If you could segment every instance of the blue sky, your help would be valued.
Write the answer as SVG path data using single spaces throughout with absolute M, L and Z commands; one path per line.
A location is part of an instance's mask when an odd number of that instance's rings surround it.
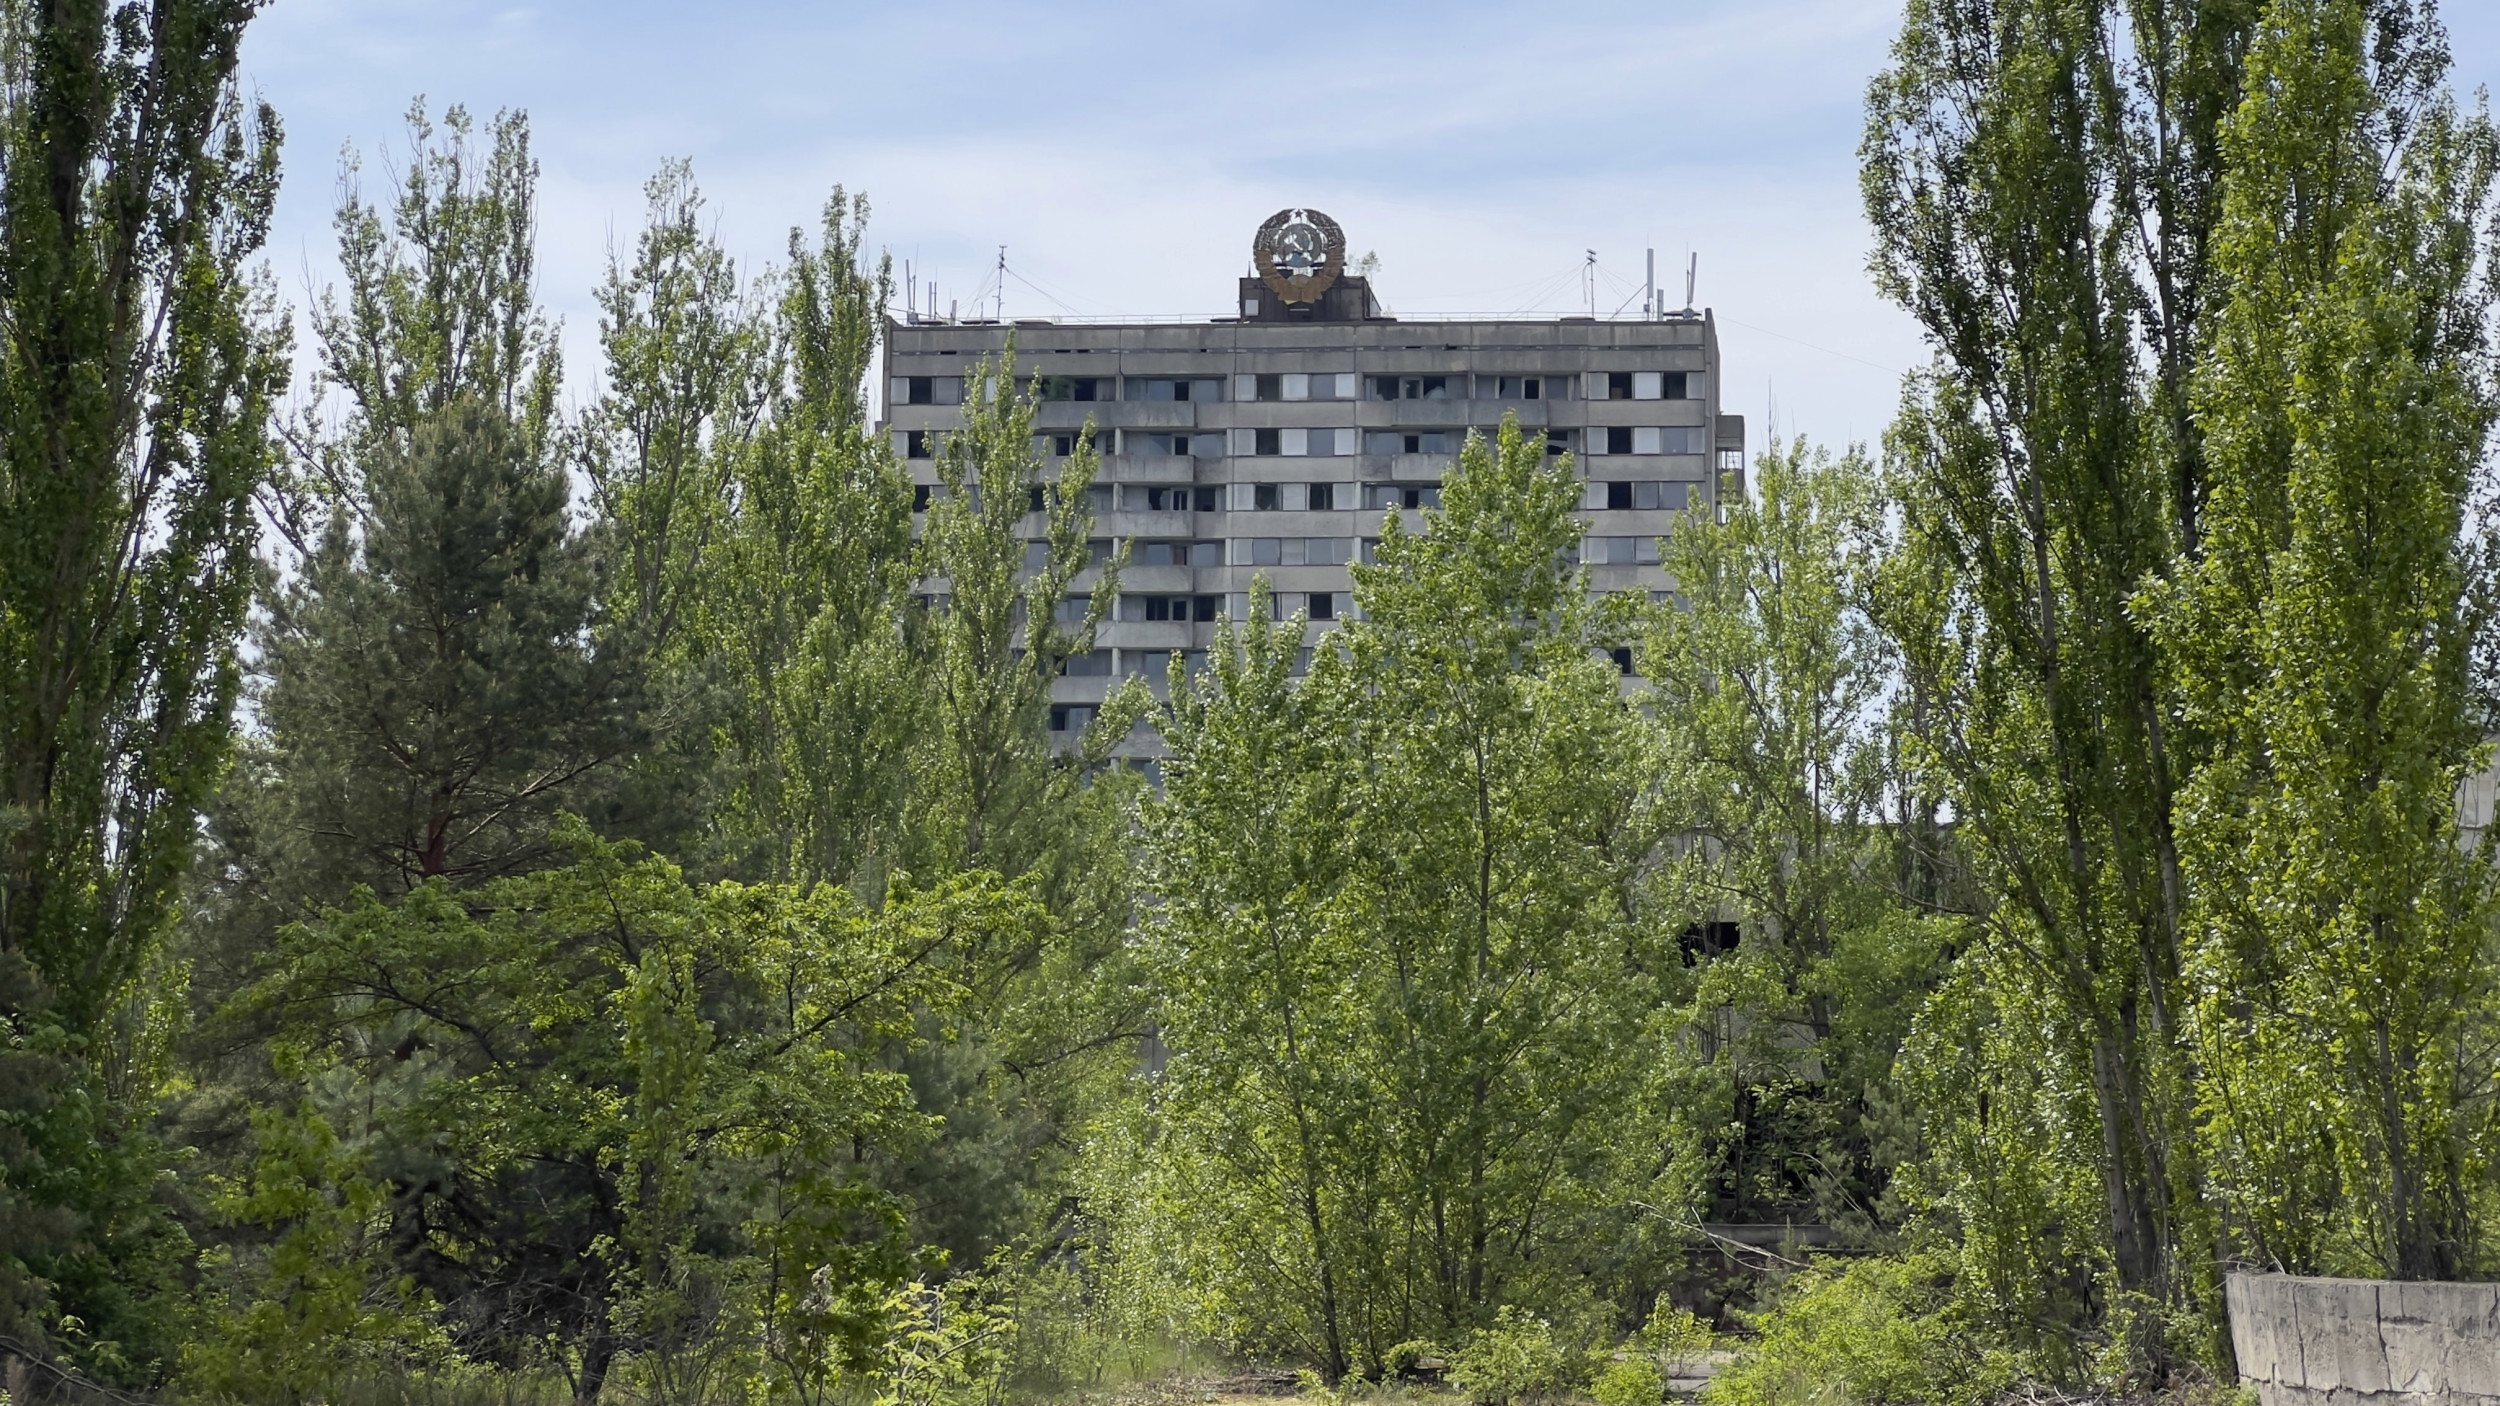
M 1923 359 L 1914 328 L 1869 289 L 1854 159 L 1865 82 L 1882 64 L 1899 8 L 1882 0 L 1675 0 L 1646 4 L 990 3 L 860 4 L 275 0 L 247 35 L 243 76 L 286 120 L 288 174 L 269 251 L 291 302 L 332 278 L 330 219 L 342 145 L 364 151 L 369 181 L 404 154 L 409 100 L 528 109 L 542 166 L 542 296 L 566 327 L 569 398 L 589 395 L 597 370 L 592 292 L 611 249 L 628 246 L 642 216 L 641 184 L 664 159 L 691 157 L 722 238 L 751 267 L 773 259 L 838 182 L 871 197 L 871 240 L 939 284 L 939 300 L 969 298 L 1006 244 L 1008 315 L 1223 312 L 1259 221 L 1287 204 L 1324 208 L 1383 263 L 1378 287 L 1396 313 L 1581 309 L 1584 251 L 1596 250 L 1603 311 L 1638 286 L 1649 247 L 1677 304 L 1687 251 L 1700 256 L 1699 300 L 1719 315 L 1727 408 L 1747 414 L 1757 446 L 1767 411 L 1782 430 L 1836 443 L 1876 437 L 1897 399 L 1898 371 Z M 2500 4 L 2450 6 L 2460 88 L 2488 84 L 2500 67 Z

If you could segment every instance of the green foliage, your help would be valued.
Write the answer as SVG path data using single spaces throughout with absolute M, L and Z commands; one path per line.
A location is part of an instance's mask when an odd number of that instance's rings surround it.
M 1934 1190 L 1977 1246 L 2023 1244 L 2059 1262 L 2005 1300 L 2004 1332 L 2073 1347 L 2076 1332 L 2172 1321 L 2172 1309 L 2204 1312 L 2203 1332 L 2129 1344 L 2140 1366 L 2217 1358 L 2219 1301 L 2180 1020 L 2189 998 L 2180 945 L 2185 898 L 2172 815 L 2200 743 L 2159 706 L 2159 653 L 2132 599 L 2197 555 L 2207 475 L 2204 434 L 2185 391 L 2207 343 L 2220 124 L 2235 103 L 2254 3 L 2172 7 L 2028 0 L 1981 8 L 1923 0 L 1908 7 L 1890 68 L 1872 84 L 1863 157 L 1878 286 L 1920 320 L 1938 359 L 1911 381 L 1888 447 L 1899 528 L 1876 591 L 1874 617 L 1901 650 L 1905 688 L 1920 715 L 1911 765 L 1934 777 L 1993 904 L 1962 964 L 1982 968 L 1952 988 L 1991 1004 L 1938 1017 L 1956 1025 L 2030 1015 L 2033 1034 L 1990 1041 L 1930 1084 L 1929 1135 L 1959 1142 Z M 2042 1195 L 2006 1199 L 1990 1189 L 2001 1175 L 2037 1186 Z M 2064 1221 L 2030 1218 L 2051 1208 L 2096 1209 Z M 1973 1262 L 1973 1284 L 2000 1283 L 1984 1260 Z M 2080 1373 L 2074 1356 L 2043 1370 Z
M 1970 1406 L 1993 1399 L 2011 1383 L 2008 1362 L 1984 1346 L 1984 1338 L 1955 1308 L 1950 1258 L 1923 1254 L 1903 1258 L 1874 1257 L 1801 1274 L 1786 1287 L 1777 1306 L 1754 1323 L 1758 1335 L 1703 1392 L 1705 1406 L 1905 1406 L 1909 1403 Z
M 1899 892 L 1935 861 L 1935 830 L 1919 823 L 1915 782 L 1896 765 L 1897 736 L 1882 708 L 1892 669 L 1863 606 L 1878 541 L 1879 483 L 1862 454 L 1833 457 L 1796 441 L 1758 457 L 1752 501 L 1682 522 L 1664 544 L 1661 561 L 1679 585 L 1676 604 L 1654 612 L 1641 661 L 1653 687 L 1667 801 L 1691 837 L 1678 875 L 1704 913 L 1736 922 L 1740 935 L 1731 952 L 1703 951 L 1672 1068 L 1710 1217 L 1730 1221 L 1815 1220 L 1870 1234 L 1900 1218 L 1890 1196 L 1892 1150 L 1869 1122 L 1890 1086 L 1892 1060 L 1919 1000 L 1935 979 L 1947 926 L 1903 910 Z
M 2452 1279 L 2489 1270 L 2493 1246 L 2469 1200 L 2498 1155 L 2485 1055 L 2494 1026 L 2494 896 L 2487 858 L 2460 848 L 2455 795 L 2485 754 L 2471 700 L 2463 525 L 2500 396 L 2491 379 L 2488 250 L 2500 134 L 2441 95 L 2445 50 L 2406 16 L 2328 0 L 2284 0 L 2271 8 L 2248 57 L 2247 99 L 2222 132 L 2227 167 L 2214 263 L 2227 286 L 2196 392 L 2212 449 L 2205 555 L 2194 573 L 2154 602 L 2180 712 L 2216 744 L 2183 793 L 2179 825 L 2192 895 L 2188 1027 L 2202 1072 L 2199 1109 L 2232 1251 L 2299 1272 Z
M 912 1032 L 914 1012 L 952 1000 L 946 955 L 1038 921 L 1028 898 L 978 876 L 895 897 L 875 911 L 828 887 L 687 886 L 672 866 L 573 827 L 574 863 L 454 895 L 437 881 L 389 907 L 370 896 L 285 934 L 276 967 L 245 999 L 321 1077 L 332 1117 L 354 1116 L 419 1243 L 401 1251 L 419 1286 L 443 1304 L 467 1350 L 524 1356 L 546 1340 L 587 1400 L 623 1351 L 652 1376 L 716 1337 L 737 1312 L 753 1314 L 797 1376 L 873 1342 L 876 1306 L 907 1261 L 896 1208 L 858 1174 L 859 1150 L 918 1137 L 923 1126 L 897 1076 L 876 1067 L 876 1053 Z
M 1601 1406 L 1657 1406 L 1665 1397 L 1665 1379 L 1655 1358 L 1644 1352 L 1610 1357 L 1599 1365 L 1590 1384 L 1589 1395 Z
M 1235 1343 L 1312 1361 L 1328 1379 L 1381 1373 L 1386 1350 L 1425 1332 L 1463 1334 L 1515 1299 L 1565 1298 L 1584 1268 L 1574 1257 L 1617 1224 L 1659 1155 L 1622 1121 L 1637 1108 L 1667 956 L 1642 908 L 1642 864 L 1655 847 L 1646 734 L 1623 701 L 1568 554 L 1578 538 L 1576 477 L 1507 424 L 1498 443 L 1471 441 L 1420 530 L 1392 516 L 1373 565 L 1356 568 L 1358 619 L 1319 639 L 1308 679 L 1293 679 L 1306 623 L 1269 624 L 1262 590 L 1246 623 L 1227 623 L 1200 679 L 1177 679 L 1165 713 L 1167 798 L 1148 813 L 1153 910 L 1143 937 L 1171 1062 L 1157 1093 L 1150 1215 L 1173 1227 L 1184 1280 Z
M 1561 1399 L 1581 1378 L 1545 1320 L 1513 1305 L 1502 1305 L 1491 1324 L 1476 1331 L 1450 1359 L 1450 1379 L 1471 1401 L 1497 1406 Z
M 255 1151 L 246 1176 L 213 1179 L 212 1209 L 231 1240 L 202 1253 L 205 1328 L 184 1347 L 181 1379 L 187 1390 L 218 1398 L 258 1402 L 304 1402 L 334 1399 L 341 1386 L 369 1370 L 420 1371 L 447 1356 L 447 1345 L 421 1315 L 428 1306 L 386 1263 L 387 1193 L 310 1104 L 288 1111 L 264 1111 L 253 1116 Z
M 151 1193 L 162 1159 L 136 1122 L 161 1076 L 150 1002 L 134 998 L 169 926 L 204 808 L 228 763 L 239 674 L 234 653 L 255 580 L 253 500 L 271 474 L 270 403 L 286 384 L 284 323 L 246 264 L 263 242 L 278 184 L 278 118 L 240 96 L 233 80 L 249 3 L 79 3 L 0 6 L 0 319 L 11 331 L 0 347 L 0 1328 L 112 1380 L 144 1384 L 168 1352 L 167 1277 L 188 1254 Z
M 617 679 L 583 642 L 598 585 L 588 546 L 567 523 L 567 486 L 561 469 L 533 457 L 522 435 L 494 407 L 466 398 L 371 446 L 355 464 L 364 511 L 359 531 L 341 511 L 276 602 L 261 641 L 270 682 L 261 702 L 270 745 L 287 763 L 269 833 L 301 837 L 299 853 L 276 855 L 291 900 L 336 903 L 357 883 L 398 895 L 436 878 L 471 884 L 547 861 L 549 820 L 590 771 L 623 749 L 626 722 Z

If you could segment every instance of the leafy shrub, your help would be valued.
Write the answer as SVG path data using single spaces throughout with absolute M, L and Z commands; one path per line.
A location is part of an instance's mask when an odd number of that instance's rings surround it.
M 1600 1406 L 1658 1406 L 1664 1399 L 1665 1380 L 1656 1358 L 1650 1353 L 1634 1351 L 1623 1353 L 1604 1364 L 1593 1382 L 1591 1393 Z
M 1569 1357 L 1556 1342 L 1550 1323 L 1507 1304 L 1499 1309 L 1494 1326 L 1479 1330 L 1451 1360 L 1450 1380 L 1473 1401 L 1493 1406 L 1555 1399 L 1576 1384 Z
M 1955 1308 L 1949 1262 L 1935 1256 L 1862 1259 L 1837 1270 L 1819 1269 L 1797 1276 L 1775 1308 L 1753 1320 L 1760 1336 L 1704 1391 L 1704 1406 L 1974 1406 L 2003 1390 L 2013 1374 L 2003 1356 L 1983 1350 Z

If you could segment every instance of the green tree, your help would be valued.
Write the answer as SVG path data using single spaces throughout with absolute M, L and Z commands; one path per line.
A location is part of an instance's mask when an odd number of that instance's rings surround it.
M 721 821 L 730 843 L 752 856 L 739 865 L 765 874 L 857 884 L 872 892 L 883 873 L 906 862 L 901 830 L 911 784 L 909 757 L 926 717 L 926 685 L 912 659 L 917 627 L 910 481 L 895 458 L 868 435 L 863 390 L 889 282 L 886 269 L 862 259 L 866 202 L 837 190 L 826 206 L 820 240 L 813 248 L 791 230 L 789 267 L 777 274 L 764 421 L 728 471 L 734 507 L 701 580 L 696 638 L 731 694 L 724 731 L 731 788 Z
M 228 761 L 239 675 L 233 652 L 253 588 L 254 499 L 271 473 L 270 400 L 286 383 L 282 323 L 244 263 L 261 247 L 277 186 L 278 122 L 268 107 L 244 104 L 233 83 L 238 45 L 256 6 L 219 0 L 110 5 L 94 2 L 0 7 L 0 289 L 0 628 L 0 1067 L 0 1328 L 108 1378 L 144 1380 L 166 1350 L 156 1295 L 180 1254 L 179 1239 L 149 1195 L 160 1163 L 133 1121 L 133 1101 L 153 1098 L 159 1078 L 134 990 L 168 928 L 205 805 Z
M 659 1389 L 726 1339 L 758 1359 L 788 1354 L 788 1319 L 807 1318 L 827 1353 L 873 1349 L 885 1294 L 909 1263 L 896 1209 L 860 1175 L 861 1150 L 917 1138 L 925 1123 L 881 1052 L 909 1035 L 918 1012 L 951 1003 L 950 954 L 1040 920 L 1028 896 L 979 875 L 867 908 L 832 886 L 687 886 L 673 865 L 568 827 L 575 862 L 455 894 L 437 880 L 390 906 L 369 895 L 286 933 L 275 966 L 244 1002 L 307 1065 L 335 1071 L 316 1083 L 359 1142 L 408 1165 L 392 1168 L 395 1254 L 444 1311 L 455 1342 L 488 1360 L 527 1363 L 548 1343 L 580 1402 L 596 1402 L 622 1357 Z
M 2195 1001 L 2188 1014 L 2202 1073 L 2200 1110 L 2231 1251 L 2300 1272 L 2450 1279 L 2489 1269 L 2489 1207 L 2473 1205 L 2496 1151 L 2485 1050 L 2493 1031 L 2495 906 L 2487 858 L 2460 848 L 2455 795 L 2481 753 L 2471 692 L 2463 526 L 2498 401 L 2489 358 L 2489 239 L 2500 138 L 2484 115 L 2460 116 L 2445 94 L 2446 52 L 2422 13 L 2350 0 L 2281 0 L 2269 8 L 2249 57 L 2245 102 L 2223 131 L 2227 166 L 2214 260 L 2225 290 L 2196 390 L 2210 446 L 2205 556 L 2157 605 L 2177 705 L 2217 745 L 2181 795 Z
M 1880 483 L 1862 453 L 1835 458 L 1798 440 L 1757 458 L 1753 500 L 1679 522 L 1660 558 L 1677 587 L 1673 605 L 1655 611 L 1642 658 L 1663 743 L 1666 795 L 1688 843 L 1683 867 L 1705 913 L 1733 918 L 1741 935 L 1731 952 L 1702 952 L 1689 1051 L 1702 1057 L 1700 1106 L 1687 1111 L 1699 1142 L 1712 1147 L 1712 1218 L 1731 1221 L 1824 1220 L 1867 1232 L 1901 1217 L 1889 1200 L 1891 1081 L 1892 1059 L 1940 959 L 1944 931 L 1907 909 L 1885 851 L 1907 841 L 1886 812 L 1900 787 L 1886 713 L 1893 668 L 1863 607 L 1880 537 Z
M 1994 904 L 1982 937 L 1934 1018 L 1965 1032 L 1925 1086 L 1940 1154 L 1935 1208 L 1964 1231 L 1971 1287 L 2008 1334 L 2040 1347 L 2044 1371 L 2080 1371 L 2083 1335 L 2119 1329 L 2138 1363 L 2217 1353 L 2218 1295 L 2184 1052 L 2184 901 L 2173 809 L 2199 747 L 2161 707 L 2158 651 L 2130 601 L 2199 553 L 2208 472 L 2202 429 L 2186 392 L 2208 338 L 2220 123 L 2235 104 L 2255 0 L 2190 0 L 2150 5 L 1913 0 L 1887 70 L 1872 84 L 1863 162 L 1879 287 L 1919 318 L 1938 360 L 1911 383 L 1889 446 L 1902 535 L 1877 606 L 1923 714 L 1923 770 L 1933 768 Z M 2160 1325 L 2199 1309 L 2208 1328 L 2173 1341 Z M 2009 1176 L 2033 1191 L 2000 1194 Z
M 1292 682 L 1304 625 L 1228 627 L 1204 680 L 1176 689 L 1166 714 L 1168 798 L 1152 810 L 1147 945 L 1172 1061 L 1158 1090 L 1160 1193 L 1187 1210 L 1194 1257 L 1238 1340 L 1302 1355 L 1330 1378 L 1381 1371 L 1391 1346 L 1428 1334 L 1465 1335 L 1505 1303 L 1568 1304 L 1658 1168 L 1638 1115 L 1658 1006 L 1681 970 L 1640 888 L 1659 847 L 1649 735 L 1599 646 L 1607 635 L 1571 561 L 1580 488 L 1568 460 L 1551 461 L 1509 423 L 1495 443 L 1472 439 L 1419 532 L 1393 516 L 1372 564 L 1356 568 L 1358 618 L 1317 642 L 1307 679 Z
M 620 753 L 627 719 L 616 678 L 584 641 L 599 584 L 587 545 L 567 521 L 568 489 L 561 469 L 535 458 L 500 410 L 464 399 L 416 424 L 405 443 L 374 441 L 357 466 L 365 529 L 358 535 L 341 512 L 276 603 L 262 643 L 269 682 L 260 710 L 279 769 L 273 801 L 302 869 L 291 902 L 337 902 L 357 883 L 398 895 L 436 877 L 471 883 L 545 860 L 548 822 L 587 773 Z

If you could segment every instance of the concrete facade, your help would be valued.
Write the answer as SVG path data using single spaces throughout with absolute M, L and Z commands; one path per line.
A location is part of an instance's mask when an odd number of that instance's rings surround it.
M 1053 727 L 1073 736 L 1119 677 L 1139 674 L 1160 685 L 1173 650 L 1201 656 L 1223 616 L 1243 617 L 1254 578 L 1265 577 L 1281 615 L 1308 610 L 1313 643 L 1353 612 L 1349 563 L 1364 558 L 1392 504 L 1407 512 L 1430 504 L 1469 431 L 1491 434 L 1507 413 L 1578 466 L 1590 539 L 1582 554 L 1592 590 L 1664 593 L 1671 585 L 1657 564 L 1657 542 L 1681 511 L 1713 511 L 1723 494 L 1742 494 L 1743 419 L 1719 411 L 1720 363 L 1713 319 L 1707 311 L 1654 318 L 1406 321 L 1384 317 L 1361 278 L 1347 277 L 1318 306 L 1285 308 L 1242 279 L 1239 317 L 1193 322 L 895 321 L 884 341 L 884 429 L 924 490 L 937 485 L 934 456 L 944 434 L 961 426 L 964 378 L 1015 336 L 1018 377 L 1038 377 L 1037 441 L 1049 474 L 1090 420 L 1103 458 L 1093 504 L 1100 549 L 1130 543 L 1118 611 L 1054 690 Z
M 2237 1363 L 2244 1382 L 2257 1388 L 2262 1406 L 2500 1406 L 2500 1284 L 2422 1283 L 2236 1274 L 2225 1285 Z

